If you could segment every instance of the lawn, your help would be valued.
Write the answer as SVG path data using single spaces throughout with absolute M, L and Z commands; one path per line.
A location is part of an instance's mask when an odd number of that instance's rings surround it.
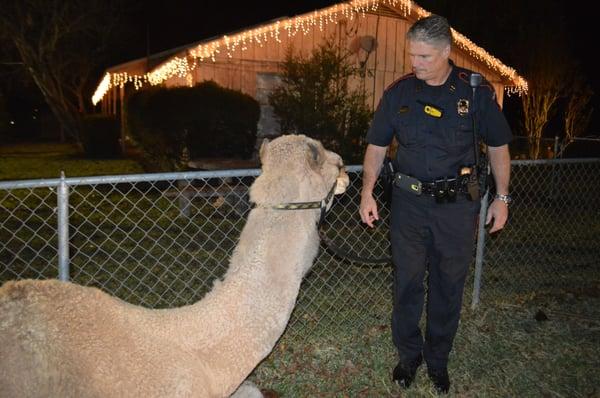
M 0 146 L 0 181 L 29 179 L 58 178 L 63 170 L 67 177 L 144 173 L 143 169 L 135 160 L 127 159 L 100 159 L 94 160 L 84 158 L 82 152 L 76 145 L 55 143 L 27 143 L 23 144 L 5 145 Z
M 540 309 L 543 302 L 529 301 L 514 305 L 488 302 L 476 311 L 464 309 L 449 368 L 452 383 L 449 397 L 600 397 L 600 388 L 598 384 L 600 344 L 600 299 L 596 297 L 581 297 L 568 303 L 554 303 L 556 310 Z M 396 361 L 387 317 L 381 317 L 366 328 L 354 328 L 345 323 L 336 326 L 332 324 L 322 325 L 328 331 L 316 337 L 302 337 L 292 334 L 284 336 L 275 350 L 252 375 L 253 380 L 263 388 L 271 388 L 285 397 L 431 397 L 435 394 L 424 367 L 419 370 L 415 384 L 408 390 L 401 390 L 391 382 L 391 371 Z M 596 308 L 593 318 L 572 316 L 574 307 L 585 303 Z

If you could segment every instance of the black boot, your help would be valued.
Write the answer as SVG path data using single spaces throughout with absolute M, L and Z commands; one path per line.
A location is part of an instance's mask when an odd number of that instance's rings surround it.
M 407 388 L 411 385 L 415 378 L 416 372 L 418 368 L 421 364 L 423 360 L 421 353 L 419 356 L 413 360 L 406 363 L 400 360 L 396 366 L 393 371 L 393 381 L 397 383 L 400 387 Z
M 450 382 L 448 372 L 446 367 L 442 368 L 428 368 L 428 373 L 429 377 L 433 383 L 438 394 L 448 394 L 450 386 Z

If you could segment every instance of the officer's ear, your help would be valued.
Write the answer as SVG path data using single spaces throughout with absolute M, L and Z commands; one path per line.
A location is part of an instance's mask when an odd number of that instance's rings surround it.
M 443 55 L 446 59 L 447 58 L 450 56 L 451 47 L 449 44 L 445 46 L 443 50 Z

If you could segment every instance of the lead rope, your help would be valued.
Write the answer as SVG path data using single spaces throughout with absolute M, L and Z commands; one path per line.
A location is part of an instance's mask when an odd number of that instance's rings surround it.
M 336 245 L 325 234 L 321 226 L 319 229 L 319 235 L 325 246 L 325 248 L 332 252 L 336 256 L 342 259 L 346 259 L 356 263 L 362 263 L 360 264 L 353 264 L 356 266 L 366 266 L 369 264 L 373 264 L 386 265 L 391 263 L 392 259 L 391 257 L 378 257 L 372 258 L 364 257 L 352 254 Z
M 327 195 L 323 200 L 311 202 L 295 202 L 275 205 L 270 208 L 277 210 L 299 210 L 320 209 L 320 214 L 319 219 L 316 224 L 320 238 L 324 244 L 325 248 L 327 249 L 337 257 L 341 259 L 349 260 L 355 263 L 363 263 L 354 265 L 357 266 L 371 264 L 388 264 L 392 261 L 391 257 L 369 258 L 347 253 L 349 252 L 332 243 L 334 242 L 326 236 L 322 227 L 327 214 L 333 205 L 334 195 L 336 184 L 335 182 Z

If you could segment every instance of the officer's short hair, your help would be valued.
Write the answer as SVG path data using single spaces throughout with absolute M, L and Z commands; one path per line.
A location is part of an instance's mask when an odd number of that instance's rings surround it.
M 408 40 L 413 41 L 420 41 L 432 44 L 444 44 L 451 45 L 452 41 L 452 35 L 449 23 L 445 17 L 433 14 L 429 16 L 421 19 L 414 23 L 408 30 L 407 35 Z

